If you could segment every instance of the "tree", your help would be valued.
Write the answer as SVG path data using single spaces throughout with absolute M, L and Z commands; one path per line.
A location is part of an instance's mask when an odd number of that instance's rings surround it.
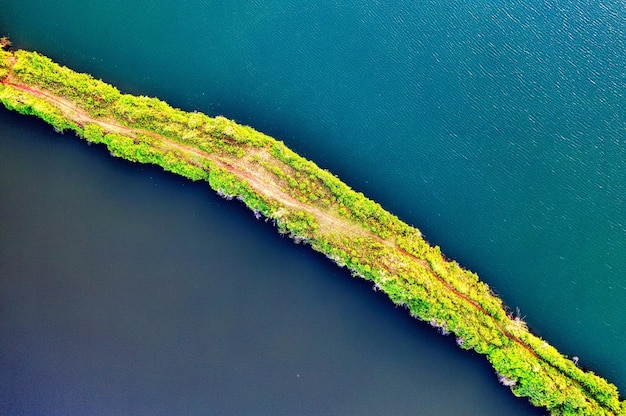
M 8 38 L 3 36 L 3 37 L 0 38 L 0 48 L 7 50 L 11 47 L 12 43 Z

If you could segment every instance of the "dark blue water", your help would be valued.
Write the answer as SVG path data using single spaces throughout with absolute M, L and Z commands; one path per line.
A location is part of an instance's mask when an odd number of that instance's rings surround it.
M 168 6 L 141 2 L 48 2 L 8 0 L 0 4 L 0 32 L 10 35 L 19 47 L 38 50 L 73 68 L 91 73 L 131 93 L 157 96 L 181 108 L 228 116 L 277 137 L 422 230 L 445 253 L 480 274 L 513 307 L 518 307 L 536 333 L 625 390 L 626 276 L 626 13 L 619 2 L 455 2 L 327 3 L 303 2 L 177 2 Z M 117 161 L 66 136 L 57 138 L 40 125 L 2 112 L 1 268 L 2 278 L 3 342 L 2 401 L 17 414 L 93 414 L 117 412 L 240 413 L 362 413 L 533 414 L 527 406 L 498 387 L 483 361 L 455 349 L 356 282 L 301 247 L 292 246 L 237 206 L 212 197 L 203 187 Z

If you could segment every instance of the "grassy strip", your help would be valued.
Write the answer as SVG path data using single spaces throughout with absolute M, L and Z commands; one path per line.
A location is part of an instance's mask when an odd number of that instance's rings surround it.
M 415 317 L 429 322 L 443 333 L 454 333 L 460 347 L 484 354 L 497 372 L 501 382 L 510 387 L 515 395 L 526 397 L 535 405 L 544 407 L 554 414 L 579 415 L 626 414 L 626 404 L 620 400 L 616 387 L 590 372 L 585 372 L 542 340 L 530 333 L 522 321 L 512 317 L 503 303 L 476 275 L 445 258 L 438 247 L 431 247 L 422 237 L 421 233 L 361 194 L 354 191 L 332 174 L 293 152 L 281 142 L 222 117 L 212 118 L 200 113 L 190 113 L 172 108 L 158 99 L 121 94 L 115 87 L 57 65 L 47 58 L 34 52 L 20 51 L 13 53 L 0 51 L 0 99 L 7 108 L 26 114 L 38 116 L 60 131 L 70 130 L 89 141 L 106 145 L 112 154 L 136 162 L 157 164 L 170 171 L 194 180 L 205 180 L 222 196 L 239 198 L 258 214 L 275 221 L 280 231 L 309 244 L 355 274 L 372 282 L 377 290 L 384 291 L 395 304 L 405 307 Z M 50 97 L 68 99 L 72 106 L 69 110 Z

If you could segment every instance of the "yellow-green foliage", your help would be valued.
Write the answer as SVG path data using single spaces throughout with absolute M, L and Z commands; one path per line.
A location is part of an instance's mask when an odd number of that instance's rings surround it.
M 236 197 L 240 199 L 250 207 L 254 211 L 262 214 L 267 217 L 273 217 L 274 211 L 273 204 L 253 190 L 248 183 L 244 181 L 232 173 L 211 163 L 209 170 L 208 181 L 211 187 L 224 197 L 229 199 Z
M 34 115 L 41 118 L 48 123 L 53 126 L 56 131 L 61 132 L 68 130 L 79 131 L 80 129 L 78 125 L 64 117 L 60 111 L 50 103 L 46 101 L 15 90 L 9 87 L 0 88 L 0 99 L 7 108 L 26 115 Z
M 96 111 L 100 108 L 109 105 L 120 97 L 120 92 L 114 87 L 101 81 L 96 80 L 89 75 L 78 73 L 54 63 L 50 59 L 35 52 L 15 51 L 17 62 L 12 70 L 25 83 L 42 87 L 68 98 L 75 99 L 76 104 L 87 109 Z
M 0 80 L 4 78 L 8 74 L 10 66 L 10 63 L 9 58 L 13 57 L 12 56 L 12 54 L 1 49 L 0 50 Z

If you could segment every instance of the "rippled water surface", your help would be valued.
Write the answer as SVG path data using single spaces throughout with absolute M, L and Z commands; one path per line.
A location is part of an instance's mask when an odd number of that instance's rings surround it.
M 560 2 L 558 7 L 517 2 L 332 2 L 176 2 L 166 6 L 147 2 L 7 1 L 0 3 L 0 33 L 9 35 L 18 47 L 37 50 L 74 69 L 90 73 L 128 92 L 159 97 L 180 108 L 229 117 L 279 138 L 421 230 L 432 243 L 486 280 L 512 308 L 518 307 L 536 333 L 626 391 L 626 360 L 623 356 L 626 301 L 626 13 L 619 2 Z M 58 135 L 42 123 L 1 110 L 0 125 L 0 413 L 12 415 L 63 414 L 542 414 L 500 387 L 485 360 L 456 348 L 453 341 L 414 321 L 369 287 L 314 253 L 283 238 L 236 203 L 220 200 L 204 185 L 187 182 L 158 170 L 110 158 L 105 150 L 84 144 L 71 135 Z

